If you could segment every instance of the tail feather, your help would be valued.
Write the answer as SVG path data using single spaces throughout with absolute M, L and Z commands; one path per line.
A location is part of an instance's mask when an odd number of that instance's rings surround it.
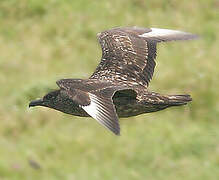
M 192 100 L 191 96 L 186 94 L 187 95 L 168 95 L 168 101 L 170 102 L 167 102 L 171 105 L 176 106 L 184 105 L 191 101 L 192 101 Z

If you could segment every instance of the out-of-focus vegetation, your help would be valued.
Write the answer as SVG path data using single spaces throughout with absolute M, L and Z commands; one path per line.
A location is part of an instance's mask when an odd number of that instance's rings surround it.
M 83 0 L 79 1 L 39 0 L 0 0 L 0 7 L 0 165 L 0 179 L 73 179 L 78 180 L 145 179 L 184 179 L 209 179 L 219 179 L 219 69 L 219 40 L 219 0 L 202 0 L 196 1 L 180 0 L 152 0 L 148 1 L 140 0 L 105 0 L 97 1 Z M 192 95 L 194 101 L 187 106 L 168 109 L 164 111 L 121 120 L 122 136 L 116 137 L 99 125 L 96 121 L 89 118 L 78 118 L 45 108 L 38 108 L 28 109 L 29 101 L 42 96 L 50 90 L 56 88 L 55 80 L 63 78 L 87 78 L 93 71 L 98 63 L 101 56 L 101 51 L 96 39 L 96 33 L 117 26 L 135 26 L 156 27 L 182 30 L 199 34 L 202 38 L 197 41 L 168 43 L 159 45 L 158 50 L 157 65 L 150 89 L 162 93 L 173 94 L 188 93 Z

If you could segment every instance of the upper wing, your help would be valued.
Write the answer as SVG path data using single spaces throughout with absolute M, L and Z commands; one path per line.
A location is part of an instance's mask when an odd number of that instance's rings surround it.
M 165 29 L 151 28 L 129 27 L 123 28 L 115 28 L 98 34 L 98 38 L 102 49 L 102 58 L 100 63 L 93 74 L 89 79 L 95 79 L 121 82 L 127 84 L 135 85 L 139 84 L 147 87 L 153 75 L 155 65 L 156 51 L 156 46 L 157 42 L 179 40 L 184 40 L 193 39 L 198 36 L 192 34 L 179 31 Z

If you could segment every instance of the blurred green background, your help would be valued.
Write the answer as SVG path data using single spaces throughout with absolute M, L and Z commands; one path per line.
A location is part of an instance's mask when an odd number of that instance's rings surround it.
M 106 0 L 96 1 L 84 0 L 78 1 L 62 0 L 0 0 L 0 7 L 0 166 L 0 179 L 60 179 L 83 180 L 158 179 L 200 179 L 219 179 L 219 69 L 219 40 L 219 0 L 201 0 L 197 1 L 181 0 L 147 0 Z M 29 101 L 42 96 L 51 89 L 57 89 L 55 81 L 62 78 L 88 78 L 94 70 L 101 57 L 101 50 L 95 36 L 98 32 L 118 26 L 134 26 L 153 27 L 183 30 L 201 35 L 201 39 L 196 41 L 167 43 L 160 44 L 158 48 L 157 64 L 153 80 L 150 85 L 151 90 L 167 94 L 179 94 L 188 93 L 192 95 L 194 101 L 187 106 L 172 108 L 156 113 L 146 114 L 131 118 L 121 119 L 121 136 L 117 137 L 107 131 L 94 120 L 87 118 L 81 118 L 68 115 L 42 107 L 29 109 L 28 105 Z

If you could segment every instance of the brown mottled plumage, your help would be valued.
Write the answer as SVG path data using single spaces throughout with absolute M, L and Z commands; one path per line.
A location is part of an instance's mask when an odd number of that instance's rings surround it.
M 188 95 L 160 95 L 160 94 L 148 91 L 148 85 L 153 75 L 155 65 L 156 51 L 156 46 L 158 42 L 193 39 L 197 37 L 196 35 L 179 31 L 154 28 L 125 27 L 123 28 L 116 28 L 99 33 L 98 37 L 102 50 L 102 58 L 100 63 L 90 78 L 85 80 L 81 79 L 64 79 L 57 81 L 57 85 L 61 88 L 60 89 L 49 93 L 41 99 L 30 102 L 29 106 L 43 106 L 51 108 L 73 115 L 85 117 L 90 116 L 117 135 L 120 135 L 120 129 L 118 117 L 126 117 L 135 116 L 144 113 L 154 112 L 173 106 L 185 105 L 186 104 L 193 99 Z

